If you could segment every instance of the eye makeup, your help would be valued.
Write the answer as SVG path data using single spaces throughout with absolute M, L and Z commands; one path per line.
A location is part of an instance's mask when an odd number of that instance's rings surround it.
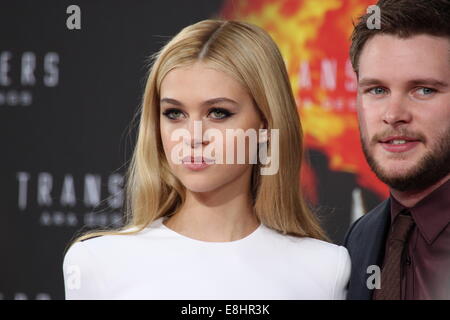
M 218 107 L 213 107 L 208 110 L 208 116 L 213 115 L 210 119 L 217 120 L 223 120 L 232 117 L 235 113 L 228 110 L 224 108 Z M 169 108 L 162 112 L 162 114 L 170 120 L 176 121 L 177 120 L 181 119 L 185 114 L 181 109 L 175 108 Z

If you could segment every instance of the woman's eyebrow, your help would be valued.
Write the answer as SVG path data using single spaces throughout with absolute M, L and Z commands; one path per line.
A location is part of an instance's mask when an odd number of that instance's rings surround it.
M 217 98 L 209 99 L 203 102 L 201 106 L 207 106 L 220 103 L 229 103 L 233 104 L 237 106 L 238 104 L 236 101 L 229 98 L 223 97 L 219 97 Z M 160 103 L 166 103 L 178 106 L 184 106 L 182 105 L 184 104 L 177 100 L 172 98 L 167 98 L 165 97 L 160 100 Z
M 237 106 L 238 104 L 237 102 L 231 99 L 224 97 L 220 97 L 218 98 L 210 99 L 205 101 L 202 105 L 211 105 L 226 102 L 224 103 L 229 103 L 233 104 Z
M 160 103 L 166 103 L 178 106 L 182 106 L 183 104 L 179 101 L 175 99 L 169 98 L 162 98 L 160 101 Z

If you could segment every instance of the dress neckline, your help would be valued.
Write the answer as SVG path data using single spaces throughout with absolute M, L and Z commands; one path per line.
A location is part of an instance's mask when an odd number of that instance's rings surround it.
M 246 236 L 240 239 L 229 241 L 206 241 L 193 238 L 187 236 L 179 233 L 165 225 L 163 222 L 165 221 L 165 217 L 162 217 L 155 220 L 155 226 L 160 228 L 176 236 L 181 239 L 202 244 L 213 245 L 219 246 L 220 245 L 233 245 L 243 243 L 248 241 L 257 236 L 261 232 L 264 226 L 261 222 L 258 227 Z

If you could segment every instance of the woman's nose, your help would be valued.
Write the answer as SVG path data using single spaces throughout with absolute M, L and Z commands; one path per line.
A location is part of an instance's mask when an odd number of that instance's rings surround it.
M 194 149 L 207 144 L 207 141 L 203 139 L 203 133 L 205 130 L 203 123 L 203 121 L 199 120 L 191 120 L 193 121 L 189 121 L 187 131 L 188 129 L 189 135 L 189 136 L 185 138 L 185 143 L 189 145 L 190 147 Z

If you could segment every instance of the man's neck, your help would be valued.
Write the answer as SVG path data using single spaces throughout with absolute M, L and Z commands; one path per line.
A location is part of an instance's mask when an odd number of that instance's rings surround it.
M 425 189 L 416 191 L 400 191 L 393 189 L 390 190 L 393 197 L 401 204 L 406 207 L 410 208 L 417 204 L 420 201 L 426 197 L 435 190 L 445 183 L 450 179 L 450 172 L 449 174 L 431 186 Z

